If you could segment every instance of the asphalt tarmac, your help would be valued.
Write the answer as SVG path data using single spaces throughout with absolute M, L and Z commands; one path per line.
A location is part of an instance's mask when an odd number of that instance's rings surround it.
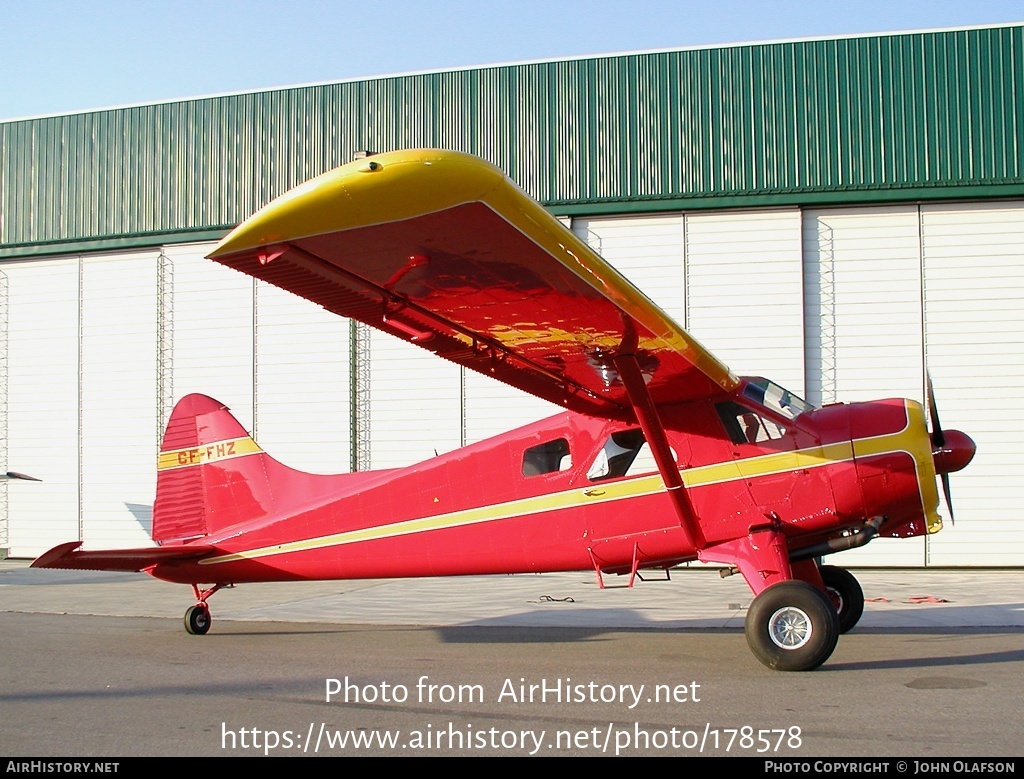
M 135 575 L 27 569 L 26 562 L 0 562 L 0 653 L 7 671 L 0 697 L 0 754 L 38 757 L 448 755 L 706 755 L 788 759 L 865 757 L 908 762 L 904 772 L 914 773 L 918 760 L 1021 757 L 1024 731 L 1024 571 L 855 571 L 868 598 L 864 617 L 822 668 L 810 673 L 779 673 L 759 665 L 746 646 L 742 624 L 751 595 L 742 579 L 700 570 L 674 571 L 670 581 L 643 581 L 628 589 L 624 579 L 609 578 L 604 590 L 586 573 L 435 579 L 243 585 L 212 597 L 213 626 L 208 636 L 187 636 L 180 618 L 192 600 L 190 589 Z

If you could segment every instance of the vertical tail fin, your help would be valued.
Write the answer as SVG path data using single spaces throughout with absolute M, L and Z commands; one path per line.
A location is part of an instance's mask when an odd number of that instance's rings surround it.
M 270 483 L 271 476 L 280 470 L 296 474 L 267 456 L 224 405 L 206 395 L 192 394 L 179 401 L 169 419 L 160 449 L 152 531 L 153 538 L 158 543 L 189 540 L 207 535 L 236 524 L 261 517 L 273 510 L 275 502 Z

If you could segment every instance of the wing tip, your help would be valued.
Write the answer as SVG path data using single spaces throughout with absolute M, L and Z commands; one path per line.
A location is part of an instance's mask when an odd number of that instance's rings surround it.
M 361 226 L 381 218 L 378 211 L 387 212 L 392 219 L 397 208 L 403 218 L 476 197 L 507 178 L 501 170 L 486 160 L 464 152 L 433 148 L 416 148 L 384 152 L 340 165 L 286 191 L 235 227 L 206 257 L 213 260 L 325 232 Z M 360 197 L 365 199 L 368 186 L 380 194 L 379 199 L 353 208 L 351 192 L 364 192 Z M 429 176 L 430 185 L 406 190 L 407 177 Z M 440 175 L 446 178 L 443 187 L 436 184 Z

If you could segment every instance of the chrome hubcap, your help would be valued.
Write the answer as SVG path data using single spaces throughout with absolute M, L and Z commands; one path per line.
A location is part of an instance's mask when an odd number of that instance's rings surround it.
M 797 649 L 807 644 L 811 637 L 812 631 L 812 625 L 809 616 L 803 611 L 795 607 L 787 606 L 776 611 L 771 617 L 768 624 L 770 638 L 779 647 L 788 650 Z

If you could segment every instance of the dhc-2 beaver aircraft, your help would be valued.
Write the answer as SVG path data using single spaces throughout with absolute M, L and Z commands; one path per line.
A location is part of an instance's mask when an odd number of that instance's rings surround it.
M 294 471 L 267 455 L 221 403 L 202 395 L 187 395 L 172 411 L 160 449 L 151 548 L 87 551 L 72 541 L 39 556 L 35 567 L 137 571 L 193 587 L 197 601 L 184 616 L 188 632 L 203 635 L 210 627 L 209 597 L 222 587 L 247 582 L 593 570 L 600 585 L 605 574 L 630 574 L 702 560 L 743 576 L 754 594 L 744 628 L 751 650 L 762 663 L 781 670 L 810 670 L 825 662 L 863 613 L 864 595 L 855 578 L 843 569 L 819 564 L 820 558 L 882 537 L 905 538 L 939 531 L 937 475 L 948 489 L 947 473 L 967 466 L 976 448 L 967 434 L 942 430 L 932 407 L 931 431 L 923 405 L 903 398 L 814 408 L 768 379 L 738 377 L 563 225 L 488 163 L 463 153 L 419 149 L 376 155 L 342 166 L 293 189 L 235 228 L 209 257 L 566 409 L 556 416 L 408 467 L 328 476 Z

